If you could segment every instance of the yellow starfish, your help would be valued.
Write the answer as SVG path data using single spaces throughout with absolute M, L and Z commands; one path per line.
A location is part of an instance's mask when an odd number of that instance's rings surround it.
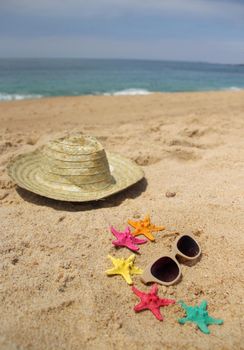
M 124 258 L 120 259 L 117 259 L 109 255 L 108 256 L 111 260 L 114 266 L 114 267 L 106 271 L 107 276 L 108 275 L 121 275 L 126 281 L 129 285 L 133 284 L 133 282 L 131 278 L 131 275 L 140 274 L 142 274 L 143 271 L 139 268 L 135 266 L 134 267 L 135 254 L 132 254 L 129 258 L 125 259 Z
M 164 230 L 166 228 L 163 226 L 157 226 L 153 224 L 151 224 L 151 221 L 149 215 L 147 215 L 143 220 L 137 221 L 128 220 L 128 224 L 130 224 L 134 229 L 135 227 L 135 231 L 131 233 L 135 236 L 142 235 L 143 235 L 150 240 L 153 241 L 155 240 L 154 236 L 152 234 L 153 231 L 156 232 Z

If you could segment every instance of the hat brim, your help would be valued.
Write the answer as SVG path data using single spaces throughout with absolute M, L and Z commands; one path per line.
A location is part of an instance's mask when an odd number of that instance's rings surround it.
M 121 191 L 136 183 L 144 177 L 144 173 L 142 169 L 132 161 L 117 154 L 111 153 L 107 153 L 107 156 L 111 173 L 114 179 L 114 183 L 107 188 L 101 190 L 86 192 L 78 186 L 71 183 L 67 184 L 51 181 L 46 177 L 44 178 L 40 167 L 41 163 L 41 155 L 39 150 L 33 152 L 20 155 L 14 158 L 8 165 L 8 174 L 17 184 L 20 187 L 45 197 L 58 200 L 76 202 L 84 202 L 102 199 Z

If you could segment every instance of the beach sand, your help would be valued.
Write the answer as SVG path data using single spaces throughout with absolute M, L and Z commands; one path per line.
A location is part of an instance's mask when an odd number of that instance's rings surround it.
M 156 94 L 145 96 L 130 96 L 67 97 L 0 103 L 0 209 L 1 255 L 0 294 L 1 298 L 0 349 L 35 349 L 40 350 L 59 349 L 188 349 L 243 349 L 243 304 L 244 182 L 244 92 L 228 92 Z M 75 204 L 59 202 L 43 198 L 16 187 L 6 174 L 6 165 L 13 155 L 33 150 L 51 138 L 61 135 L 68 131 L 78 131 L 97 136 L 107 149 L 131 158 L 144 168 L 146 179 L 128 190 L 105 200 L 94 203 Z M 111 243 L 113 238 L 109 230 L 110 224 L 121 230 L 126 226 L 127 220 L 143 218 L 148 212 L 154 224 L 166 226 L 166 230 L 155 234 L 156 242 L 141 246 L 141 254 L 136 257 L 136 265 L 143 268 L 155 257 L 170 250 L 178 232 L 193 232 L 202 247 L 202 259 L 193 266 L 182 265 L 183 278 L 179 284 L 169 287 L 159 286 L 159 296 L 182 300 L 191 305 L 199 304 L 204 299 L 208 301 L 209 315 L 225 320 L 222 326 L 210 326 L 211 335 L 202 334 L 192 322 L 179 326 L 177 319 L 184 316 L 184 312 L 178 304 L 160 309 L 165 318 L 163 322 L 158 322 L 150 311 L 135 313 L 132 308 L 140 301 L 120 276 L 108 277 L 103 272 L 112 266 L 107 254 L 117 257 L 128 257 L 132 253 L 126 249 L 116 250 Z M 150 288 L 142 284 L 139 276 L 134 276 L 135 287 L 147 292 Z M 177 194 L 169 199 L 165 194 L 169 191 Z

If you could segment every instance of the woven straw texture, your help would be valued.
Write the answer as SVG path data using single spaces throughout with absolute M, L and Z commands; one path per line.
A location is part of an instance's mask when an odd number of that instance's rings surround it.
M 13 159 L 8 166 L 8 172 L 10 177 L 21 187 L 40 195 L 50 198 L 66 201 L 75 201 L 80 202 L 85 201 L 98 200 L 109 196 L 125 189 L 143 178 L 144 174 L 141 168 L 130 160 L 119 155 L 110 153 L 106 153 L 101 144 L 95 138 L 78 134 L 70 136 L 49 142 L 48 144 L 33 152 L 20 155 Z

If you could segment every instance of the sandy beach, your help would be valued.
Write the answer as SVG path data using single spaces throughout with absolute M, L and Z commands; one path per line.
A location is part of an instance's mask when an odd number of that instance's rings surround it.
M 18 350 L 85 349 L 148 349 L 152 350 L 173 349 L 189 350 L 196 349 L 226 350 L 243 349 L 243 310 L 244 184 L 244 91 L 222 92 L 158 94 L 143 96 L 103 96 L 63 97 L 0 103 L 0 257 L 0 312 L 1 316 L 0 333 L 0 349 Z M 59 202 L 41 197 L 16 187 L 6 173 L 6 167 L 10 159 L 17 154 L 33 150 L 54 137 L 77 131 L 97 137 L 108 150 L 127 156 L 143 167 L 146 179 L 126 191 L 102 201 L 79 204 Z M 182 265 L 183 278 L 178 285 L 167 287 L 159 286 L 159 296 L 184 301 L 191 306 L 207 299 L 209 315 L 224 320 L 224 324 L 210 326 L 211 335 L 202 334 L 192 322 L 181 326 L 177 320 L 185 314 L 178 304 L 160 309 L 165 318 L 163 322 L 158 322 L 150 311 L 135 313 L 132 307 L 140 301 L 120 276 L 107 277 L 104 271 L 112 266 L 107 254 L 117 257 L 128 257 L 132 253 L 126 249 L 116 250 L 111 243 L 113 238 L 109 230 L 110 224 L 121 230 L 126 226 L 127 220 L 142 218 L 149 213 L 154 224 L 166 226 L 166 230 L 155 234 L 156 242 L 141 246 L 140 253 L 136 258 L 136 265 L 143 269 L 153 258 L 170 250 L 178 232 L 193 232 L 202 247 L 202 259 L 193 266 Z M 150 288 L 142 283 L 139 276 L 134 276 L 135 287 L 148 292 Z M 165 192 L 175 192 L 176 196 L 168 198 Z

